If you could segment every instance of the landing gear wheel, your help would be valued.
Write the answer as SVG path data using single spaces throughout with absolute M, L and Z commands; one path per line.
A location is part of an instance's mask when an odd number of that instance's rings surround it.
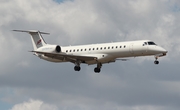
M 155 65 L 159 64 L 159 61 L 154 61 L 154 64 L 157 64 Z
M 76 71 L 80 71 L 81 67 L 79 66 L 75 66 L 74 69 Z
M 94 67 L 94 72 L 97 73 L 98 73 L 102 70 L 101 69 L 96 67 L 95 69 Z

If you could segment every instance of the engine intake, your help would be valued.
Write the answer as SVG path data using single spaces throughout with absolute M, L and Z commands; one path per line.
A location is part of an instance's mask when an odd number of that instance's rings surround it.
M 59 53 L 61 52 L 61 48 L 58 44 L 55 49 L 56 52 Z

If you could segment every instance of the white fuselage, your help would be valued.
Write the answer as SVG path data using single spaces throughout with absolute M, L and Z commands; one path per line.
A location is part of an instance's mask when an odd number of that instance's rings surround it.
M 85 62 L 83 63 L 91 64 L 95 64 L 98 62 L 103 63 L 116 62 L 114 61 L 118 58 L 132 57 L 145 56 L 158 55 L 159 57 L 162 56 L 166 55 L 167 51 L 161 47 L 154 44 L 155 43 L 149 40 L 139 40 L 141 41 L 137 41 L 119 42 L 109 43 L 95 44 L 87 45 L 71 46 L 61 47 L 61 48 L 62 53 L 69 55 L 89 56 L 91 56 L 97 57 L 97 62 L 96 60 Z M 60 60 L 54 59 L 51 57 L 44 56 L 42 55 L 37 55 L 41 58 L 52 62 L 66 62 L 66 60 L 64 59 Z M 52 50 L 49 45 L 47 47 L 45 46 L 38 49 L 38 51 L 42 51 L 49 52 L 49 50 Z M 52 48 L 54 48 L 53 45 Z
M 80 71 L 81 69 L 80 64 L 83 63 L 90 65 L 91 64 L 97 64 L 97 67 L 93 68 L 95 73 L 99 73 L 101 70 L 102 64 L 107 63 L 114 62 L 117 60 L 125 60 L 124 58 L 128 57 L 149 56 L 154 55 L 155 59 L 154 64 L 159 64 L 158 58 L 166 55 L 167 51 L 163 48 L 159 46 L 156 45 L 153 41 L 147 40 L 132 41 L 124 42 L 107 43 L 97 44 L 86 45 L 72 46 L 68 46 L 50 45 L 45 42 L 41 34 L 50 34 L 48 33 L 42 32 L 35 30 L 12 30 L 14 31 L 21 32 L 25 32 L 31 35 L 31 38 L 34 50 L 32 52 L 37 56 L 42 59 L 53 62 L 70 62 L 75 64 L 74 69 L 76 71 Z

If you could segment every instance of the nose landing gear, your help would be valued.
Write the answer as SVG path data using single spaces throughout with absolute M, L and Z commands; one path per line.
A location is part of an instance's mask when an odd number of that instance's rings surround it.
M 155 63 L 156 65 L 159 64 L 159 61 L 155 60 L 157 61 L 154 61 L 154 65 Z
M 158 59 L 157 61 L 158 57 L 159 56 L 155 56 L 156 61 L 155 59 L 154 64 L 158 65 L 159 63 Z

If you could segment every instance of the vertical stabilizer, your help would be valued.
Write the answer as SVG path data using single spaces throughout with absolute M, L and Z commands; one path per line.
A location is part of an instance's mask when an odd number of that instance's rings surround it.
M 30 34 L 31 36 L 31 38 L 34 50 L 36 50 L 41 47 L 46 45 L 46 43 L 43 38 L 41 34 L 50 34 L 48 33 L 37 31 L 32 30 L 34 31 L 30 30 L 31 31 L 18 30 L 12 30 L 15 31 L 22 32 L 26 32 Z

